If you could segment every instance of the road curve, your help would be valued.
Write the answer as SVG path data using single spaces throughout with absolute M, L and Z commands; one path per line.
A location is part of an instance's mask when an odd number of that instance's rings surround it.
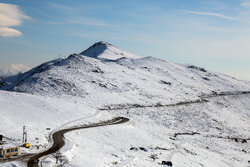
M 65 143 L 63 139 L 64 138 L 64 134 L 70 131 L 81 129 L 83 129 L 97 127 L 110 125 L 121 124 L 129 121 L 129 119 L 128 118 L 120 117 L 116 117 L 116 118 L 106 121 L 98 122 L 100 123 L 95 123 L 87 125 L 82 125 L 82 126 L 65 129 L 60 130 L 56 132 L 52 135 L 53 145 L 47 150 L 43 152 L 37 154 L 33 156 L 29 159 L 27 163 L 27 167 L 39 167 L 38 162 L 39 164 L 39 158 L 56 152 L 61 148 L 63 147 Z

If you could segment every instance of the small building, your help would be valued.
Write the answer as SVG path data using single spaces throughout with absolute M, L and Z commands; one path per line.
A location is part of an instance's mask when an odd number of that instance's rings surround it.
M 20 147 L 18 146 L 14 147 L 4 148 L 0 148 L 0 158 L 10 157 L 16 155 L 20 154 Z

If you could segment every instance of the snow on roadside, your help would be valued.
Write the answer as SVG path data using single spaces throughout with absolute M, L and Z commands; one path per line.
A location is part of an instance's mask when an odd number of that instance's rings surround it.
M 67 139 L 67 145 L 74 145 L 74 148 L 67 151 L 61 149 L 60 153 L 69 161 L 65 166 L 70 166 L 79 167 L 83 166 L 90 167 L 113 167 L 121 165 L 126 162 L 129 161 L 125 166 L 137 167 L 142 166 L 149 166 L 153 167 L 160 166 L 162 161 L 171 161 L 175 167 L 192 166 L 204 166 L 208 167 L 219 166 L 227 167 L 236 166 L 247 166 L 250 149 L 249 140 L 245 143 L 242 139 L 247 139 L 250 135 L 249 127 L 250 117 L 250 105 L 249 103 L 250 95 L 245 95 L 241 96 L 220 97 L 212 99 L 207 103 L 163 108 L 147 109 L 138 109 L 109 111 L 112 115 L 129 117 L 131 121 L 125 124 L 105 127 L 101 127 L 70 132 L 65 135 Z M 175 137 L 175 133 L 190 133 L 195 131 L 199 134 L 189 135 L 180 135 Z M 151 158 L 153 154 L 157 157 L 155 161 Z M 66 158 L 70 155 L 74 157 Z
M 26 167 L 26 165 L 21 162 L 7 162 L 5 163 L 0 163 L 0 166 L 3 167 Z
M 81 99 L 77 98 L 69 97 L 56 98 L 33 95 L 22 93 L 16 93 L 12 92 L 0 91 L 0 111 L 1 109 L 0 133 L 5 136 L 14 140 L 14 143 L 21 145 L 22 134 L 22 130 L 23 126 L 26 126 L 28 133 L 28 140 L 33 146 L 38 145 L 47 146 L 48 142 L 47 137 L 53 130 L 66 127 L 72 125 L 72 123 L 83 120 L 85 118 L 89 118 L 92 116 L 96 116 L 99 112 L 86 106 Z M 37 152 L 36 148 L 32 147 L 30 151 Z

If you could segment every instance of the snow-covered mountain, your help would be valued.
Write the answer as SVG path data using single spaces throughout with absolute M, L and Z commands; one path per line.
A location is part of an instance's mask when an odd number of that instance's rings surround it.
M 70 132 L 65 135 L 65 146 L 57 152 L 41 158 L 39 163 L 43 166 L 88 167 L 120 167 L 124 166 L 137 167 L 145 166 L 156 167 L 164 166 L 167 161 L 172 163 L 174 167 L 193 166 L 220 167 L 249 166 L 250 140 L 250 102 L 250 86 L 248 82 L 239 80 L 223 74 L 212 72 L 200 67 L 175 63 L 151 57 L 139 57 L 105 42 L 99 42 L 79 54 L 73 54 L 65 59 L 57 59 L 40 65 L 23 74 L 4 78 L 0 82 L 0 134 L 4 135 L 6 141 L 16 145 L 21 145 L 22 131 L 23 125 L 27 125 L 28 135 L 28 141 L 33 146 L 28 149 L 21 147 L 22 156 L 16 161 L 0 161 L 0 166 L 8 167 L 13 166 L 25 166 L 22 155 L 26 158 L 32 154 L 46 150 L 51 146 L 51 135 L 58 130 L 108 120 L 112 118 L 122 116 L 130 119 L 128 123 L 103 127 L 96 127 Z
M 140 57 L 118 48 L 105 42 L 98 42 L 86 50 L 79 54 L 72 54 L 67 58 L 54 60 L 43 64 L 25 73 L 21 77 L 14 79 L 10 78 L 8 83 L 0 89 L 28 93 L 54 96 L 65 95 L 70 95 L 94 99 L 97 101 L 110 101 L 106 103 L 114 105 L 127 103 L 130 104 L 153 104 L 156 102 L 162 104 L 170 104 L 190 100 L 196 100 L 203 96 L 216 94 L 224 92 L 249 91 L 249 85 L 241 81 L 226 75 L 208 71 L 202 68 L 191 65 L 187 65 L 179 64 L 151 57 Z

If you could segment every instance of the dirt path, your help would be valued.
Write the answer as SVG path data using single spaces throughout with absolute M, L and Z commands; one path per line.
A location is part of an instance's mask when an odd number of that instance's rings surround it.
M 208 99 L 224 96 L 234 96 L 250 94 L 250 91 L 238 91 L 234 92 L 224 92 L 213 94 L 209 94 L 201 96 L 198 96 L 200 99 L 188 101 L 182 101 L 177 103 L 169 104 L 161 104 L 159 103 L 151 105 L 147 105 L 133 104 L 125 104 L 127 105 L 122 104 L 106 106 L 103 106 L 105 107 L 98 109 L 103 111 L 118 110 L 126 110 L 140 108 L 151 108 L 168 107 L 172 107 L 185 105 L 196 104 L 206 103 L 209 102 Z
M 122 117 L 118 117 L 111 120 L 101 122 L 97 123 L 89 124 L 91 125 L 86 125 L 60 130 L 56 132 L 52 135 L 53 144 L 51 148 L 43 152 L 37 154 L 29 159 L 27 163 L 27 167 L 39 167 L 38 162 L 39 164 L 39 158 L 56 152 L 61 148 L 63 147 L 65 143 L 63 139 L 64 138 L 64 134 L 70 131 L 81 129 L 83 129 L 97 127 L 110 125 L 121 124 L 129 121 L 129 119 L 127 118 Z

